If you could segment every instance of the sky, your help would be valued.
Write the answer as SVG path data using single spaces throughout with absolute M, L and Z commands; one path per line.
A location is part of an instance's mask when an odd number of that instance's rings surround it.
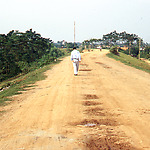
M 76 42 L 82 42 L 85 40 L 90 40 L 91 38 L 95 38 L 100 39 L 104 35 L 109 33 L 115 30 L 119 33 L 125 31 L 131 34 L 136 34 L 144 40 L 144 42 L 150 42 L 150 0 L 0 0 L 0 34 L 6 34 L 13 30 L 19 30 L 20 32 L 24 32 L 32 28 L 33 31 L 40 33 L 42 37 L 49 38 L 55 42 L 64 40 L 68 42 L 74 42 L 74 20 L 75 22 L 75 38 Z

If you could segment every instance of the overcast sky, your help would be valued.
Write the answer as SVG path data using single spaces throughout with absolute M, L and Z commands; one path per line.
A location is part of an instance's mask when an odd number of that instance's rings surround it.
M 0 34 L 6 34 L 12 30 L 18 30 L 22 33 L 31 28 L 38 33 L 42 34 L 42 37 L 49 38 L 56 42 L 62 40 L 70 41 L 74 42 L 74 20 L 76 23 L 76 41 L 82 42 L 82 41 L 91 39 L 92 38 L 102 38 L 103 35 L 111 32 L 115 30 L 119 33 L 125 31 L 130 34 L 133 33 L 138 35 L 143 38 L 144 42 L 150 42 L 150 0 L 0 0 Z

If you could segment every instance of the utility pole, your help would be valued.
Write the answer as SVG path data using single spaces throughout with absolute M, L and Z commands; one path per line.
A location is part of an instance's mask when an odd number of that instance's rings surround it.
M 138 59 L 140 59 L 140 55 L 141 43 L 141 39 L 139 37 L 139 50 Z
M 75 20 L 74 22 L 74 47 L 75 45 Z

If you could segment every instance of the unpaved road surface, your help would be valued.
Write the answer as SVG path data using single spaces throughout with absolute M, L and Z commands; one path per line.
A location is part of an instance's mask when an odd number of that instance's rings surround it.
M 62 62 L 46 72 L 47 77 L 46 80 L 37 82 L 36 85 L 20 95 L 13 97 L 14 101 L 6 107 L 2 107 L 1 110 L 6 110 L 0 119 L 0 150 L 118 150 L 137 149 L 146 150 L 150 149 L 150 75 L 142 71 L 132 68 L 105 56 L 106 52 L 104 51 L 100 52 L 95 50 L 91 52 L 86 52 L 82 54 L 82 61 L 80 65 L 79 76 L 74 76 L 72 64 L 69 57 L 64 58 Z

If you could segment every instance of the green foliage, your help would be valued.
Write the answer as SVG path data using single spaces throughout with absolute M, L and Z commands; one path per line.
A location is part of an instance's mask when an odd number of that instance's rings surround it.
M 119 56 L 118 47 L 117 46 L 113 46 L 110 50 L 110 52 L 114 54 Z
M 74 43 L 70 42 L 71 43 L 67 43 L 67 48 L 73 48 L 74 47 Z
M 36 86 L 34 85 L 33 85 L 36 81 L 43 80 L 47 77 L 46 76 L 44 73 L 45 71 L 50 69 L 51 67 L 57 63 L 58 63 L 62 60 L 57 60 L 55 63 L 55 61 L 53 62 L 49 65 L 45 65 L 42 67 L 40 67 L 40 68 L 23 75 L 21 75 L 13 79 L 9 79 L 9 81 L 4 81 L 0 83 L 0 90 L 4 88 L 5 88 L 5 90 L 0 92 L 0 105 L 4 105 L 6 104 L 5 101 L 11 101 L 11 99 L 7 97 L 17 94 L 21 94 L 21 91 L 25 91 L 27 89 L 25 88 Z M 41 61 L 45 59 L 46 55 L 42 57 L 44 58 L 42 59 L 41 60 Z M 37 64 L 33 64 L 36 66 L 37 66 Z
M 146 57 L 146 59 L 150 59 L 150 54 L 147 54 Z
M 103 35 L 102 39 L 95 39 L 85 40 L 82 44 L 85 48 L 85 45 L 87 49 L 88 47 L 95 48 L 96 48 L 101 45 L 103 48 L 104 49 L 106 48 L 107 49 L 111 47 L 116 45 L 121 46 L 127 46 L 132 45 L 137 46 L 139 42 L 139 38 L 138 35 L 134 34 L 130 34 L 124 31 L 125 32 L 117 33 L 116 31 L 112 31 L 114 32 L 111 32 L 107 34 Z M 141 45 L 143 45 L 143 41 L 141 40 L 142 41 Z
M 115 55 L 112 53 L 107 54 L 108 57 L 113 58 L 116 60 L 121 62 L 125 64 L 133 67 L 147 72 L 150 73 L 150 65 L 147 63 L 143 61 L 136 58 L 134 58 L 130 56 L 120 52 L 120 56 Z
M 28 63 L 23 61 L 19 61 L 17 64 L 20 69 L 22 72 L 22 73 L 26 73 L 29 72 L 29 64 Z
M 116 45 L 122 45 L 123 42 L 123 45 L 127 45 L 128 47 L 130 41 L 131 43 L 136 42 L 137 44 L 138 40 L 138 37 L 139 39 L 138 35 L 134 34 L 130 34 L 125 32 L 126 31 L 119 33 L 118 33 L 115 31 L 112 32 L 105 35 L 103 35 L 103 44 L 111 46 L 118 44 Z
M 150 57 L 150 47 L 148 46 L 146 47 L 145 48 L 145 49 L 140 52 L 140 57 L 143 58 L 149 59 Z M 132 57 L 136 57 L 137 59 L 139 52 L 139 47 L 135 46 L 137 47 L 133 47 L 132 45 L 131 49 L 131 53 L 130 51 Z M 128 55 L 129 53 L 129 49 L 125 51 L 120 49 L 119 51 Z
M 0 93 L 0 105 L 4 105 L 6 104 L 5 101 L 11 101 L 11 99 L 6 98 L 8 97 L 16 94 L 20 94 L 22 90 L 23 91 L 24 91 L 26 87 L 30 87 L 30 85 L 35 83 L 37 81 L 45 79 L 46 77 L 43 72 L 44 72 L 49 69 L 53 65 L 49 65 L 45 66 L 41 68 L 30 72 L 15 79 L 13 79 L 9 81 L 5 81 L 0 84 L 0 87 L 3 88 L 9 88 L 1 92 Z
M 67 48 L 67 52 L 70 53 L 71 53 L 73 49 L 71 48 Z
M 137 57 L 139 53 L 139 49 L 136 45 L 136 47 L 132 47 L 131 49 L 131 53 L 130 51 L 132 57 Z M 129 49 L 125 51 L 124 50 L 120 50 L 121 52 L 127 54 L 128 56 L 129 52 Z
M 144 58 L 149 59 L 150 57 L 150 46 L 146 46 L 145 48 L 141 53 L 141 57 Z
M 32 70 L 36 69 L 53 61 L 57 58 L 63 55 L 63 53 L 59 50 L 54 47 L 52 43 L 52 40 L 41 37 L 41 35 L 36 33 L 35 31 L 33 32 L 31 28 L 30 30 L 25 32 L 26 33 L 21 33 L 17 31 L 11 30 L 7 35 L 1 34 L 0 35 L 0 74 L 1 72 L 0 78 L 0 82 L 9 78 L 17 75 L 21 73 L 26 73 Z

